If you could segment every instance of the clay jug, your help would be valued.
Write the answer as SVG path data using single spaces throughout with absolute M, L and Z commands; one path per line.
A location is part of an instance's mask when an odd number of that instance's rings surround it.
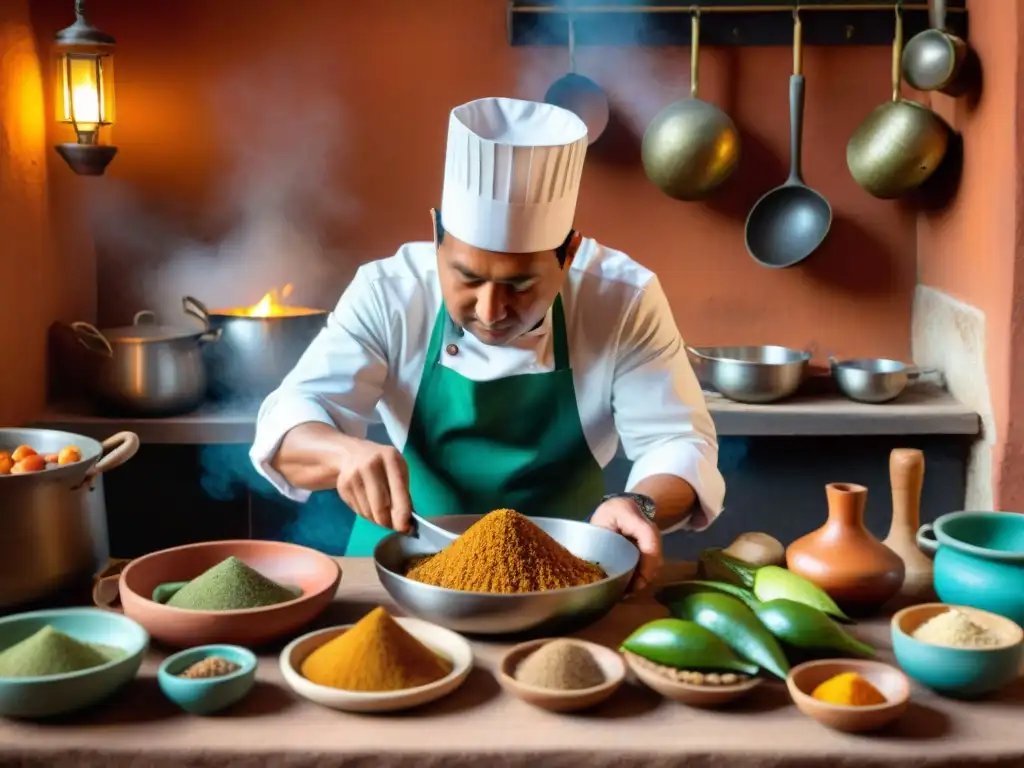
M 889 533 L 883 543 L 903 559 L 905 567 L 905 576 L 903 584 L 896 596 L 886 605 L 887 609 L 896 610 L 906 606 L 935 600 L 933 585 L 933 562 L 916 545 L 916 534 L 920 525 L 920 504 L 925 466 L 923 452 L 916 449 L 897 448 L 892 450 L 890 457 L 890 479 L 892 494 L 892 520 Z
M 828 519 L 821 528 L 795 541 L 787 548 L 786 559 L 788 569 L 813 582 L 830 595 L 842 609 L 852 616 L 865 616 L 875 612 L 899 591 L 904 578 L 904 564 L 901 558 L 870 533 L 864 525 L 863 517 L 867 494 L 865 486 L 842 483 L 827 484 Z

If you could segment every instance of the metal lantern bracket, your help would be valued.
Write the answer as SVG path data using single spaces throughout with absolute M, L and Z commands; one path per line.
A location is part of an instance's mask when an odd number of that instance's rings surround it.
M 74 0 L 75 22 L 57 33 L 54 39 L 57 46 L 71 52 L 76 48 L 108 49 L 112 51 L 116 45 L 115 38 L 92 25 L 85 15 L 85 0 Z M 109 145 L 94 143 L 80 143 L 65 143 L 57 145 L 55 149 L 68 165 L 76 174 L 86 176 L 101 176 L 117 152 L 117 147 Z
M 792 12 L 797 5 L 801 12 L 804 45 L 817 46 L 892 46 L 894 0 L 810 0 L 806 2 L 779 0 L 704 0 L 688 3 L 668 0 L 508 0 L 507 30 L 509 45 L 567 45 L 567 15 L 573 14 L 575 45 L 656 46 L 688 46 L 690 42 L 690 16 L 696 7 L 702 12 L 701 43 L 713 46 L 792 46 Z M 904 29 L 907 39 L 930 26 L 927 0 L 903 2 Z M 964 39 L 968 40 L 966 0 L 948 0 L 947 29 Z

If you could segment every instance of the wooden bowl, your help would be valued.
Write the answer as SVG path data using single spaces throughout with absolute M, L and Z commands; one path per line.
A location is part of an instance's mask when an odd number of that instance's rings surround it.
M 626 669 L 621 654 L 611 649 L 591 642 L 570 638 L 574 642 L 587 648 L 604 673 L 605 683 L 590 688 L 566 691 L 541 688 L 523 683 L 515 679 L 516 669 L 528 656 L 555 638 L 545 638 L 520 643 L 509 650 L 502 659 L 499 667 L 498 680 L 502 688 L 514 696 L 531 705 L 554 712 L 574 712 L 593 707 L 605 701 L 617 690 L 625 678 Z
M 283 678 L 291 689 L 301 696 L 324 707 L 343 711 L 361 713 L 382 713 L 409 709 L 435 701 L 453 692 L 462 685 L 473 668 L 473 654 L 471 646 L 463 637 L 452 631 L 419 619 L 395 616 L 395 621 L 419 641 L 452 662 L 452 671 L 445 677 L 433 683 L 405 690 L 380 692 L 347 691 L 313 683 L 302 675 L 300 670 L 303 662 L 313 651 L 347 631 L 352 625 L 333 627 L 315 631 L 300 637 L 288 644 L 280 654 L 279 663 Z
M 118 599 L 123 613 L 143 626 L 156 641 L 178 648 L 215 644 L 233 644 L 248 647 L 260 646 L 295 632 L 321 614 L 333 599 L 341 578 L 341 569 L 335 560 L 310 548 L 288 543 L 253 540 L 226 540 L 185 545 L 156 552 L 131 561 L 118 576 L 107 577 L 98 582 L 93 592 L 94 601 L 99 607 L 117 610 Z M 182 609 L 155 602 L 151 598 L 154 588 L 164 583 L 191 580 L 232 555 L 279 584 L 301 587 L 302 595 L 293 600 L 266 607 L 223 611 L 206 611 Z
M 723 705 L 744 696 L 763 682 L 762 678 L 754 677 L 742 682 L 730 685 L 697 685 L 674 680 L 659 673 L 640 657 L 627 652 L 625 658 L 630 670 L 645 685 L 668 699 L 699 708 L 711 708 Z
M 893 666 L 878 661 L 845 659 L 809 661 L 792 668 L 787 678 L 787 687 L 794 702 L 801 712 L 829 728 L 850 733 L 856 733 L 877 730 L 889 724 L 901 716 L 908 706 L 910 695 L 910 685 L 906 676 Z M 822 702 L 812 698 L 811 694 L 817 686 L 832 677 L 845 672 L 855 672 L 873 684 L 886 698 L 886 703 L 870 706 L 844 706 Z

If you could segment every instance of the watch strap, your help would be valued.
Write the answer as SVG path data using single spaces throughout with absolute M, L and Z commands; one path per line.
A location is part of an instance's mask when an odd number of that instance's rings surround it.
M 642 515 L 648 520 L 653 522 L 656 515 L 656 504 L 652 498 L 643 494 L 627 492 L 607 494 L 602 500 L 602 502 L 613 499 L 622 498 L 627 499 L 634 502 L 640 510 Z

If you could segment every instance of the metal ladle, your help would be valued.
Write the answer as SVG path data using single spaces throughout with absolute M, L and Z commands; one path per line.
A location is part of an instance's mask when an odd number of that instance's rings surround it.
M 671 103 L 655 116 L 645 132 L 642 143 L 642 161 L 647 177 L 668 196 L 681 201 L 693 201 L 706 198 L 732 175 L 739 162 L 741 142 L 739 132 L 730 117 L 717 107 L 698 98 L 700 11 L 695 8 L 691 20 L 691 53 L 690 98 Z
M 413 530 L 409 535 L 422 540 L 439 551 L 444 549 L 458 538 L 459 534 L 444 529 L 414 511 L 412 512 Z
M 872 111 L 851 136 L 847 148 L 847 165 L 855 181 L 870 194 L 881 199 L 895 199 L 924 183 L 941 164 L 949 147 L 950 130 L 946 123 L 930 109 L 915 101 L 901 98 L 901 61 L 903 34 L 902 3 L 898 3 L 895 10 L 896 18 L 892 62 L 892 99 Z
M 802 25 L 798 8 L 794 10 L 793 73 L 790 78 L 789 98 L 790 110 L 790 173 L 784 184 L 768 192 L 757 201 L 748 215 L 745 232 L 746 247 L 751 256 L 764 267 L 782 268 L 793 266 L 810 256 L 824 241 L 831 227 L 832 209 L 825 197 L 804 183 L 801 172 L 802 132 L 805 81 L 802 72 Z
M 932 0 L 930 7 L 931 28 L 918 33 L 908 42 L 902 55 L 902 70 L 904 79 L 915 89 L 923 91 L 939 91 L 951 96 L 960 96 L 965 89 L 965 78 L 961 77 L 968 51 L 967 42 L 945 30 L 946 14 L 946 0 Z
M 591 79 L 576 72 L 575 39 L 575 20 L 569 15 L 568 42 L 570 71 L 551 85 L 545 94 L 544 102 L 564 108 L 576 114 L 586 124 L 588 136 L 588 144 L 593 144 L 604 132 L 609 122 L 610 112 L 608 99 L 602 88 Z

